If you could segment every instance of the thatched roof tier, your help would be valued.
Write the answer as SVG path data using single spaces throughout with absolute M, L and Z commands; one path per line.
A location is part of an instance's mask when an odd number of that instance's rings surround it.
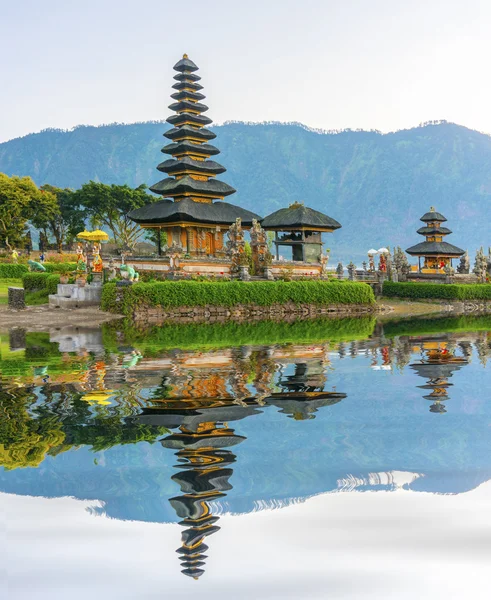
M 192 90 L 196 92 L 204 88 L 203 87 L 202 85 L 193 81 L 180 81 L 172 85 L 172 88 L 178 90 L 182 90 L 187 89 Z
M 442 214 L 438 212 L 432 207 L 431 207 L 429 212 L 425 213 L 420 219 L 421 221 L 426 222 L 444 222 L 448 220 L 442 215 Z
M 216 138 L 216 134 L 209 130 L 204 128 L 198 128 L 188 125 L 184 125 L 181 127 L 176 127 L 171 129 L 162 135 L 167 138 L 173 141 L 179 141 L 187 139 L 193 139 L 205 141 L 211 140 Z
M 464 255 L 466 251 L 446 242 L 422 242 L 407 249 L 406 252 L 413 256 L 427 256 L 450 257 L 456 257 Z
M 151 191 L 166 197 L 180 197 L 184 195 L 190 195 L 205 196 L 212 199 L 222 198 L 229 195 L 233 194 L 236 190 L 232 187 L 224 182 L 213 178 L 207 181 L 198 180 L 189 175 L 187 175 L 177 180 L 173 178 L 167 178 L 150 187 Z
M 243 208 L 224 202 L 209 203 L 201 202 L 196 202 L 190 198 L 185 198 L 178 202 L 166 199 L 149 204 L 130 212 L 128 216 L 134 221 L 144 226 L 152 227 L 152 226 L 195 223 L 195 224 L 229 226 L 236 222 L 236 218 L 241 218 L 243 227 L 251 227 L 253 219 L 260 220 L 260 216 Z
M 198 102 L 201 100 L 205 99 L 205 96 L 201 93 L 187 90 L 184 90 L 171 94 L 171 98 L 175 99 L 177 101 L 185 101 L 187 100 L 193 102 Z
M 183 101 L 175 102 L 168 106 L 169 109 L 176 112 L 184 112 L 186 111 L 194 113 L 203 113 L 210 109 L 205 105 L 198 102 L 192 102 L 185 100 L 181 100 Z
M 186 72 L 187 73 L 197 71 L 198 69 L 197 65 L 193 61 L 188 58 L 187 54 L 184 54 L 182 59 L 175 64 L 173 68 L 174 70 L 182 73 Z
M 178 114 L 172 115 L 166 119 L 168 123 L 177 127 L 186 125 L 190 125 L 198 127 L 203 127 L 208 125 L 214 122 L 209 117 L 202 115 L 195 114 L 187 112 L 183 112 Z
M 290 207 L 281 209 L 269 215 L 262 220 L 261 224 L 264 229 L 283 231 L 300 230 L 304 229 L 315 231 L 332 231 L 341 228 L 341 224 L 334 219 L 320 212 L 298 203 L 294 203 Z
M 201 77 L 195 73 L 192 73 L 189 72 L 185 73 L 180 73 L 176 74 L 173 78 L 178 81 L 189 81 L 196 82 L 202 79 L 201 78 Z
M 173 159 L 169 159 L 159 164 L 156 168 L 160 171 L 170 175 L 187 174 L 207 175 L 211 176 L 220 174 L 226 171 L 225 167 L 214 161 L 208 160 L 202 161 L 194 160 L 188 157 L 184 157 L 178 160 Z
M 169 144 L 162 148 L 162 153 L 169 154 L 177 157 L 186 155 L 187 154 L 191 155 L 208 156 L 216 155 L 220 153 L 219 149 L 210 144 L 197 144 L 183 140 L 182 142 Z
M 452 232 L 451 230 L 445 227 L 431 227 L 425 226 L 418 229 L 417 233 L 421 235 L 439 235 L 443 236 L 451 234 Z

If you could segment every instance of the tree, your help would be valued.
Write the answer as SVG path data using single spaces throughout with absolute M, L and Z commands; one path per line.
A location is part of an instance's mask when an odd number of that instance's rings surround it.
M 152 196 L 146 193 L 146 185 L 141 185 L 134 189 L 126 185 L 110 185 L 90 181 L 74 193 L 74 200 L 78 206 L 85 208 L 94 226 L 106 226 L 112 233 L 117 246 L 133 248 L 145 231 L 127 217 L 128 212 L 158 199 L 156 196 Z
M 58 207 L 58 211 L 50 215 L 41 215 L 34 223 L 38 222 L 38 227 L 48 230 L 53 236 L 56 242 L 58 252 L 62 254 L 62 245 L 73 240 L 76 235 L 85 228 L 84 212 L 77 204 L 74 198 L 74 192 L 68 188 L 63 189 L 46 184 L 40 188 L 43 192 L 47 192 L 55 196 Z
M 8 176 L 0 172 L 0 240 L 10 251 L 14 247 L 23 243 L 28 232 L 27 225 L 30 220 L 38 219 L 42 220 L 57 212 L 56 198 L 51 193 L 40 191 L 30 177 L 26 177 Z

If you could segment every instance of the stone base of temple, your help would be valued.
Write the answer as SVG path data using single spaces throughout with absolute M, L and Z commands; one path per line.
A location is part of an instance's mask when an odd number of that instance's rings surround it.
M 128 257 L 126 263 L 134 268 L 141 276 L 147 273 L 154 273 L 163 279 L 188 279 L 194 277 L 232 278 L 243 279 L 240 268 L 235 269 L 231 260 L 227 258 L 205 258 L 149 257 Z M 266 279 L 280 279 L 319 278 L 325 275 L 322 264 L 296 261 L 274 261 L 271 265 L 266 266 L 262 272 L 254 276 Z M 104 260 L 105 267 L 109 261 Z
M 141 275 L 145 273 L 154 273 L 163 278 L 175 279 L 184 278 L 189 278 L 193 276 L 231 277 L 232 263 L 230 260 L 213 258 L 205 259 L 188 259 L 168 257 L 152 258 L 154 257 L 128 257 L 125 263 L 131 266 Z
M 311 278 L 319 278 L 324 274 L 322 265 L 318 263 L 309 263 L 298 261 L 273 261 L 271 265 L 270 270 L 274 279 L 282 279 L 287 277 L 291 279 L 308 277 Z
M 49 295 L 49 304 L 50 308 L 59 308 L 63 309 L 82 308 L 90 306 L 99 306 L 101 301 L 102 293 L 102 286 L 98 285 L 88 285 L 81 287 L 75 284 L 59 284 L 57 287 L 57 295 Z

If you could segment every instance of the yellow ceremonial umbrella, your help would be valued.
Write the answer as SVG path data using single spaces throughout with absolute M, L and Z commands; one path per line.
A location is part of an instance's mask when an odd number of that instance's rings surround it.
M 76 237 L 86 241 L 92 239 L 90 238 L 91 232 L 84 230 L 84 231 L 79 233 Z
M 95 230 L 93 231 L 88 233 L 88 238 L 90 241 L 99 242 L 106 241 L 109 239 L 109 235 L 105 232 L 101 230 Z

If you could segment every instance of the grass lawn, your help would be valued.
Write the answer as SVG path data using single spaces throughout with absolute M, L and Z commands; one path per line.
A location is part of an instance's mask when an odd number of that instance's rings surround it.
M 0 304 L 8 304 L 8 287 L 23 287 L 22 279 L 14 279 L 0 278 Z

